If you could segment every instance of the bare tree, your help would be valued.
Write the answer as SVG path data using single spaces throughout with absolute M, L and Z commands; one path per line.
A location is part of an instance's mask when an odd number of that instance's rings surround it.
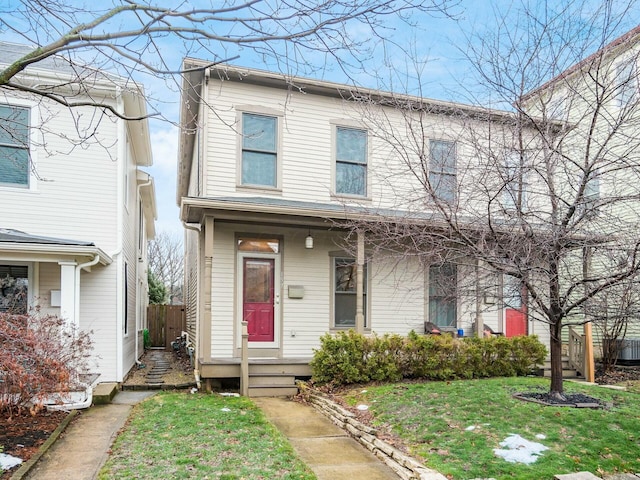
M 614 41 L 633 2 L 621 6 L 616 2 L 605 2 L 594 10 L 591 2 L 569 2 L 557 7 L 555 2 L 523 2 L 519 15 L 497 20 L 499 29 L 472 36 L 465 52 L 476 73 L 477 85 L 463 85 L 475 108 L 405 96 L 360 94 L 351 99 L 361 105 L 361 121 L 367 124 L 377 148 L 383 151 L 387 163 L 372 174 L 377 189 L 392 191 L 402 201 L 392 209 L 378 210 L 378 222 L 353 221 L 351 227 L 367 231 L 367 239 L 386 255 L 423 257 L 425 265 L 457 264 L 468 270 L 457 279 L 479 298 L 483 289 L 492 288 L 491 274 L 514 280 L 530 308 L 528 314 L 548 325 L 552 368 L 550 394 L 562 396 L 562 328 L 590 321 L 589 305 L 605 301 L 608 294 L 633 278 L 640 269 L 640 146 L 637 136 L 640 126 L 637 68 L 640 33 L 637 29 Z M 505 107 L 508 113 L 488 109 L 488 103 Z
M 165 285 L 168 293 L 168 300 L 169 304 L 182 303 L 182 294 L 184 274 L 184 251 L 182 237 L 176 234 L 171 234 L 167 232 L 161 232 L 155 236 L 155 238 L 148 243 L 148 250 L 149 268 L 156 278 Z
M 420 13 L 446 13 L 451 0 L 359 0 L 355 1 L 331 0 L 323 2 L 243 0 L 220 3 L 205 1 L 181 1 L 168 6 L 156 0 L 115 0 L 109 3 L 81 4 L 68 0 L 23 0 L 0 7 L 0 31 L 10 34 L 12 40 L 31 45 L 31 49 L 14 57 L 0 69 L 0 88 L 42 96 L 67 106 L 91 105 L 100 107 L 115 115 L 122 115 L 110 102 L 94 97 L 86 98 L 78 95 L 87 89 L 82 86 L 93 82 L 96 70 L 106 71 L 116 74 L 121 78 L 111 77 L 113 82 L 130 81 L 145 83 L 154 78 L 164 78 L 176 87 L 172 77 L 178 72 L 180 59 L 193 53 L 200 58 L 210 57 L 211 65 L 252 55 L 288 74 L 326 68 L 327 55 L 336 60 L 345 71 L 358 70 L 371 55 L 375 41 L 389 40 L 393 35 L 393 19 L 410 25 Z M 30 66 L 35 66 L 48 59 L 55 59 L 58 69 L 70 74 L 72 78 L 29 83 L 20 80 L 18 74 Z M 307 59 L 319 55 L 317 64 Z M 162 116 L 161 109 L 156 109 L 152 114 Z M 163 92 L 158 101 L 167 97 Z

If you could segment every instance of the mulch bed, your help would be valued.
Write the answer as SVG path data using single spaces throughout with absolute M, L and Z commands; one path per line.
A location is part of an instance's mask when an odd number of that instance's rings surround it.
M 2 446 L 2 453 L 8 454 L 21 459 L 25 462 L 35 454 L 43 443 L 48 439 L 51 434 L 60 424 L 68 414 L 67 412 L 55 411 L 53 412 L 43 411 L 35 415 L 31 415 L 28 411 L 20 415 L 15 414 L 10 418 L 6 415 L 0 415 L 0 446 Z M 9 478 L 21 466 L 17 466 L 12 469 L 4 472 L 0 472 L 0 479 L 5 480 Z
M 599 399 L 582 394 L 565 394 L 563 399 L 550 395 L 547 391 L 543 393 L 537 392 L 527 392 L 514 395 L 514 397 L 523 400 L 538 403 L 549 406 L 573 407 L 580 408 L 602 408 L 604 405 Z

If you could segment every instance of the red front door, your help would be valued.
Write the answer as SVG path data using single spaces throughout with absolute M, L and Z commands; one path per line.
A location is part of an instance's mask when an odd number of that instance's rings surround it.
M 513 277 L 505 276 L 504 281 L 504 302 L 505 306 L 504 310 L 505 320 L 505 336 L 510 337 L 528 334 L 527 327 L 527 316 L 526 295 L 521 283 L 519 280 Z
M 243 258 L 243 319 L 248 322 L 249 342 L 274 342 L 274 274 L 275 260 L 260 258 Z

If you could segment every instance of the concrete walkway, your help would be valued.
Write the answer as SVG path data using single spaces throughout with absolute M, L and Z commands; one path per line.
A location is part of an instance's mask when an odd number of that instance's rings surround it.
M 111 404 L 91 407 L 76 418 L 56 442 L 43 456 L 29 473 L 26 478 L 30 480 L 94 480 L 98 472 L 108 457 L 108 452 L 115 437 L 126 421 L 133 405 L 157 392 L 143 391 L 128 391 L 117 393 Z
M 281 398 L 263 398 L 253 399 L 269 419 L 288 439 L 302 460 L 307 464 L 320 480 L 348 479 L 353 480 L 399 480 L 394 472 L 340 428 L 312 407 Z

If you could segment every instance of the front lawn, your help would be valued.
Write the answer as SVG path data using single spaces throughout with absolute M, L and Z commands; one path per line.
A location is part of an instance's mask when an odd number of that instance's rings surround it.
M 608 403 L 607 408 L 597 410 L 546 406 L 514 399 L 511 394 L 518 392 L 548 391 L 549 380 L 536 378 L 497 378 L 493 379 L 443 382 L 405 383 L 360 387 L 343 393 L 343 397 L 350 405 L 367 404 L 374 417 L 374 423 L 400 437 L 414 456 L 425 460 L 425 464 L 454 479 L 493 478 L 543 479 L 552 478 L 554 474 L 587 471 L 600 475 L 607 473 L 640 471 L 640 397 L 635 393 L 617 391 L 565 382 L 566 393 L 584 393 Z M 540 443 L 548 448 L 531 464 L 509 463 L 493 453 L 510 434 L 518 434 L 527 440 Z
M 110 458 L 100 472 L 98 480 L 117 479 L 155 480 L 160 478 L 183 479 L 202 479 L 239 480 L 264 479 L 315 480 L 315 476 L 297 457 L 285 437 L 270 424 L 259 409 L 247 398 L 222 397 L 216 394 L 196 394 L 163 392 L 135 406 L 126 426 L 115 441 Z

